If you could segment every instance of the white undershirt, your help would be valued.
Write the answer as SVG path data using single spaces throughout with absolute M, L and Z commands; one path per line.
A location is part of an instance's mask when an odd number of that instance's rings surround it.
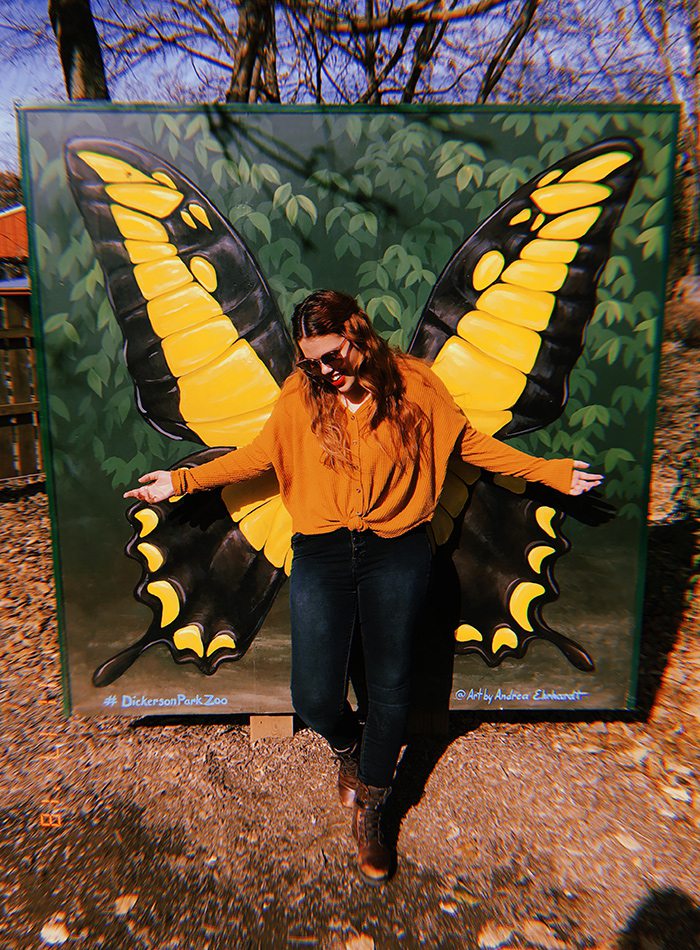
M 370 398 L 371 394 L 368 392 L 364 398 L 358 403 L 355 403 L 348 400 L 344 395 L 340 394 L 340 397 L 343 403 L 348 410 L 354 413 Z

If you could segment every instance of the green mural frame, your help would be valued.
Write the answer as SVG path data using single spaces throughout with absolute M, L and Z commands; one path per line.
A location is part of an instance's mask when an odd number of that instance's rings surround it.
M 585 354 L 572 377 L 570 404 L 560 422 L 513 442 L 537 455 L 582 455 L 605 465 L 608 495 L 618 508 L 617 528 L 634 554 L 634 566 L 626 564 L 624 659 L 604 671 L 606 689 L 582 690 L 585 679 L 536 646 L 524 659 L 491 671 L 474 656 L 456 658 L 452 709 L 634 708 L 647 546 L 643 521 L 648 497 L 663 306 L 672 210 L 671 192 L 679 114 L 676 106 L 408 106 L 395 108 L 290 106 L 136 106 L 83 104 L 28 106 L 19 111 L 24 192 L 27 204 L 43 438 L 50 505 L 66 712 L 170 713 L 277 712 L 289 710 L 284 662 L 275 667 L 272 700 L 266 670 L 283 648 L 285 614 L 278 604 L 248 656 L 207 678 L 152 651 L 142 673 L 114 686 L 114 707 L 89 682 L 89 674 L 112 642 L 126 643 L 145 610 L 131 598 L 135 568 L 121 553 L 128 536 L 120 493 L 139 472 L 162 466 L 199 448 L 195 444 L 175 446 L 148 428 L 134 409 L 131 384 L 120 354 L 121 338 L 104 291 L 104 280 L 91 243 L 66 184 L 61 143 L 75 134 L 111 136 L 161 154 L 208 190 L 255 253 L 288 319 L 292 305 L 320 284 L 342 284 L 348 260 L 357 264 L 357 279 L 341 288 L 358 294 L 380 330 L 394 344 L 406 347 L 431 285 L 456 247 L 500 200 L 565 154 L 600 138 L 634 133 L 644 152 L 644 168 L 616 233 L 610 259 L 601 279 L 595 317 L 587 335 Z M 592 563 L 596 546 L 585 528 L 573 528 L 574 551 L 557 570 L 572 589 L 586 585 L 565 562 L 580 556 Z M 314 135 L 338 146 L 336 167 L 314 167 Z M 186 703 L 140 703 L 154 679 Z M 422 128 L 436 137 L 429 168 L 415 159 Z M 566 627 L 586 597 L 580 589 L 578 602 L 551 605 Z M 226 155 L 237 135 L 244 142 L 257 136 L 249 154 Z M 608 528 L 609 574 L 622 559 Z M 322 223 L 334 241 L 332 252 L 314 235 Z M 283 129 L 276 159 L 269 156 L 275 124 Z M 114 617 L 115 636 L 92 630 Z M 260 671 L 240 689 L 245 664 Z M 89 413 L 106 426 L 91 437 Z M 266 654 L 266 635 L 277 642 L 275 658 Z M 121 541 L 103 551 L 104 531 Z M 428 261 L 415 249 L 430 238 Z M 526 140 L 532 152 L 517 152 Z

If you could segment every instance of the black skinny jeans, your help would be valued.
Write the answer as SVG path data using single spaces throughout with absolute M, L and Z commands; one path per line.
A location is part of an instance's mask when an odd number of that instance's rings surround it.
M 327 534 L 292 536 L 294 554 L 290 583 L 292 643 L 292 698 L 295 709 L 308 726 L 323 735 L 334 749 L 347 749 L 357 738 L 357 722 L 347 699 L 349 658 L 354 624 L 358 618 L 365 663 L 368 697 L 368 711 L 361 749 L 359 778 L 367 784 L 382 787 L 391 785 L 403 738 L 409 707 L 410 676 L 414 633 L 427 590 L 432 554 L 424 524 L 396 538 L 384 539 L 369 530 L 353 531 L 343 528 Z

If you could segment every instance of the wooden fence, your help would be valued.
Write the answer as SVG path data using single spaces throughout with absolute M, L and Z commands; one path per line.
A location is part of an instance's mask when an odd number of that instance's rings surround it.
M 11 479 L 26 479 L 30 476 L 35 476 L 42 472 L 42 461 L 38 419 L 34 342 L 29 309 L 29 295 L 25 293 L 0 296 L 0 480 Z

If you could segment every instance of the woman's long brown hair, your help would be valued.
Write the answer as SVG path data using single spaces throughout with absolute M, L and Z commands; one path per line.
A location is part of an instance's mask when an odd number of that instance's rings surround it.
M 352 296 L 333 290 L 321 290 L 313 293 L 295 307 L 292 319 L 292 331 L 299 359 L 304 355 L 299 346 L 299 339 L 332 334 L 339 335 L 350 341 L 360 354 L 361 360 L 357 372 L 358 381 L 372 396 L 374 408 L 369 427 L 375 429 L 385 420 L 390 424 L 396 464 L 401 466 L 416 458 L 422 443 L 421 433 L 427 421 L 422 409 L 405 398 L 405 388 L 399 362 L 411 359 L 393 349 L 377 334 L 369 318 Z M 337 394 L 321 376 L 311 376 L 300 370 L 304 399 L 312 414 L 312 429 L 325 450 L 327 464 L 335 468 L 338 464 L 352 468 L 353 462 L 344 421 L 344 410 Z

